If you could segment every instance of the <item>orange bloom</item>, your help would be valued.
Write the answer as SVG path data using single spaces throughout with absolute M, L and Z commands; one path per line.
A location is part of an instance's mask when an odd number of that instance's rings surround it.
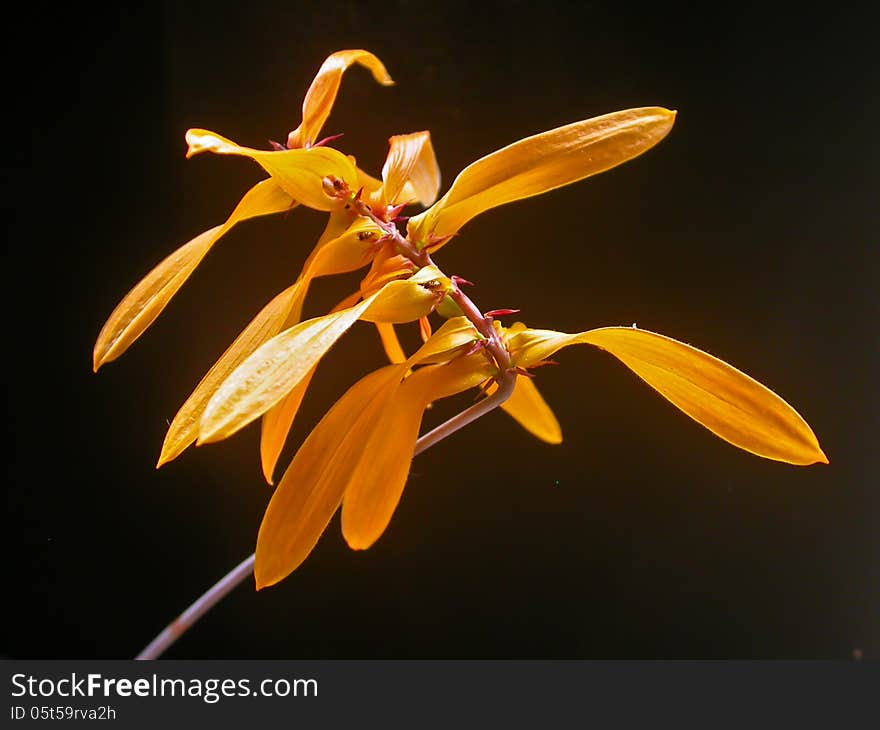
M 364 376 L 341 397 L 304 441 L 273 493 L 258 535 L 255 570 L 258 589 L 283 579 L 306 558 L 340 505 L 344 538 L 353 549 L 366 549 L 382 535 L 400 499 L 414 455 L 499 405 L 538 438 L 549 443 L 562 442 L 561 426 L 533 382 L 531 370 L 568 345 L 589 344 L 611 353 L 671 403 L 730 444 L 766 458 L 803 465 L 827 461 L 812 430 L 793 408 L 771 391 L 728 364 L 684 343 L 633 327 L 607 327 L 574 334 L 528 328 L 519 323 L 505 329 L 496 319 L 517 310 L 481 311 L 462 290 L 467 281 L 444 273 L 430 258 L 474 217 L 499 205 L 534 196 L 612 168 L 647 151 L 670 133 L 676 113 L 659 107 L 630 109 L 570 124 L 515 142 L 467 166 L 438 201 L 440 175 L 428 131 L 393 136 L 380 180 L 359 169 L 354 159 L 316 139 L 332 107 L 344 70 L 354 62 L 366 66 L 380 84 L 392 83 L 382 63 L 367 51 L 336 52 L 325 61 L 305 98 L 302 123 L 288 135 L 287 146 L 271 151 L 245 148 L 215 133 L 197 129 L 187 132 L 188 156 L 205 151 L 251 158 L 270 175 L 247 193 L 226 223 L 201 235 L 168 257 L 125 297 L 102 330 L 94 351 L 95 368 L 119 356 L 154 320 L 218 238 L 237 222 L 301 205 L 330 215 L 327 225 L 295 283 L 270 300 L 201 381 L 171 423 L 158 464 L 172 460 L 191 444 L 223 440 L 262 416 L 261 457 L 264 476 L 271 483 L 278 456 L 319 361 L 357 320 L 375 324 L 391 364 Z M 311 279 L 368 267 L 359 289 L 328 314 L 300 322 L 300 313 Z M 431 402 L 479 387 L 480 401 L 419 439 L 422 415 Z M 424 344 L 408 357 L 397 339 L 394 326 L 418 321 Z M 407 221 L 406 234 L 398 227 L 406 204 L 430 206 Z M 446 321 L 434 332 L 428 317 L 435 312 Z

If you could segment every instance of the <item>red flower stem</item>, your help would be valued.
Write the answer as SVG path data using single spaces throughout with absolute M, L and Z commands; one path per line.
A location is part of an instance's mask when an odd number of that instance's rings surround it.
M 414 449 L 414 457 L 499 406 L 509 398 L 514 389 L 517 373 L 512 366 L 510 354 L 502 340 L 491 316 L 485 316 L 468 296 L 462 290 L 454 277 L 448 294 L 483 337 L 486 350 L 494 360 L 498 370 L 496 377 L 499 387 L 493 394 L 476 403 L 419 438 Z M 145 649 L 136 656 L 137 661 L 157 659 L 209 610 L 253 573 L 255 558 L 253 554 L 229 572 L 164 629 Z M 357 213 L 369 218 L 381 228 L 399 252 L 421 267 L 434 264 L 427 251 L 418 249 L 398 231 L 395 224 L 378 218 L 368 205 L 356 197 L 351 204 Z

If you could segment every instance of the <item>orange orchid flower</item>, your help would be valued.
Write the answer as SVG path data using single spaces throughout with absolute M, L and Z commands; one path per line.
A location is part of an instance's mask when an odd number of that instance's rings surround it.
M 309 554 L 335 512 L 341 507 L 343 536 L 353 549 L 368 549 L 384 532 L 400 499 L 413 456 L 499 406 L 536 437 L 551 444 L 562 442 L 561 425 L 535 386 L 531 370 L 568 345 L 589 344 L 609 352 L 675 406 L 727 442 L 762 457 L 799 465 L 828 462 L 813 432 L 800 415 L 779 396 L 730 365 L 685 343 L 634 327 L 606 327 L 573 334 L 529 328 L 519 322 L 505 329 L 498 320 L 519 310 L 480 310 L 464 291 L 467 280 L 445 274 L 431 258 L 471 219 L 497 206 L 541 194 L 607 170 L 646 152 L 670 133 L 676 113 L 660 107 L 633 108 L 570 124 L 510 144 L 465 167 L 438 201 L 440 175 L 428 131 L 392 136 L 380 180 L 361 170 L 353 158 L 317 139 L 335 98 L 343 72 L 354 62 L 366 66 L 380 84 L 392 83 L 382 63 L 367 50 L 333 53 L 323 64 L 305 98 L 302 122 L 276 150 L 252 150 L 207 130 L 188 131 L 189 156 L 205 151 L 251 158 L 270 175 L 246 194 L 226 223 L 202 234 L 163 261 L 119 304 L 99 336 L 94 355 L 95 368 L 119 356 L 158 315 L 216 240 L 236 222 L 301 205 L 330 215 L 327 225 L 295 281 L 262 309 L 196 387 L 171 424 L 160 454 L 160 465 L 178 456 L 189 444 L 219 441 L 262 417 L 261 458 L 264 477 L 270 482 L 287 434 L 321 357 L 359 320 L 375 324 L 391 364 L 362 377 L 330 409 L 300 447 L 275 489 L 259 531 L 254 569 L 258 589 L 275 583 L 294 571 Z M 369 267 L 358 289 L 326 315 L 299 321 L 311 279 Z M 478 402 L 420 438 L 422 415 L 431 403 L 472 388 L 479 389 Z M 408 357 L 396 337 L 395 325 L 418 322 L 424 344 Z M 413 218 L 400 215 L 408 204 L 427 206 Z M 436 332 L 428 319 L 432 314 L 445 320 Z

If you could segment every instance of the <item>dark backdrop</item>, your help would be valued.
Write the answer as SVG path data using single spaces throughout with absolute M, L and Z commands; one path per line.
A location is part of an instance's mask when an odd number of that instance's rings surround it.
M 7 570 L 3 654 L 13 657 L 131 657 L 187 603 L 250 551 L 269 492 L 259 476 L 257 426 L 222 444 L 191 450 L 158 472 L 153 468 L 167 424 L 198 379 L 263 303 L 292 280 L 322 223 L 309 211 L 247 223 L 222 240 L 156 324 L 124 357 L 93 376 L 90 349 L 105 318 L 128 288 L 174 247 L 221 221 L 260 172 L 244 160 L 206 156 L 185 161 L 184 130 L 201 125 L 257 147 L 297 126 L 302 96 L 322 59 L 335 49 L 365 47 L 382 57 L 398 86 L 381 89 L 360 68 L 349 72 L 326 133 L 346 132 L 340 145 L 378 174 L 390 134 L 430 128 L 446 184 L 471 160 L 529 134 L 613 110 L 655 104 L 680 110 L 674 130 L 661 145 L 636 161 L 580 184 L 491 212 L 470 223 L 437 263 L 478 283 L 474 296 L 485 307 L 518 307 L 531 325 L 568 330 L 632 323 L 702 346 L 776 389 L 811 422 L 832 464 L 802 469 L 759 459 L 722 443 L 672 408 L 607 355 L 589 349 L 566 350 L 537 380 L 566 431 L 562 446 L 541 445 L 498 412 L 416 459 L 401 505 L 383 539 L 366 553 L 347 550 L 336 519 L 302 568 L 275 589 L 236 591 L 168 654 L 174 657 L 336 658 L 340 657 L 843 658 L 878 655 L 877 344 L 877 87 L 872 19 L 855 11 L 763 10 L 581 3 L 422 3 L 390 0 L 384 3 L 220 3 L 32 13 L 8 25 L 7 160 L 10 211 L 5 288 L 8 356 Z M 374 335 L 365 325 L 352 331 L 324 363 L 293 435 L 294 447 L 343 388 L 382 360 Z M 317 314 L 346 292 L 344 286 L 318 286 L 307 312 Z

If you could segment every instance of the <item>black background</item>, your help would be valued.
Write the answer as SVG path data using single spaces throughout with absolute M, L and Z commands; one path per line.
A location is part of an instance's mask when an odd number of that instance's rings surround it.
M 298 125 L 302 96 L 322 60 L 335 49 L 364 47 L 380 55 L 398 85 L 379 88 L 361 68 L 349 71 L 325 133 L 346 132 L 338 145 L 377 175 L 391 134 L 430 128 L 446 186 L 465 164 L 516 139 L 575 120 L 633 106 L 662 105 L 680 111 L 672 135 L 642 158 L 596 178 L 480 216 L 436 258 L 442 268 L 477 282 L 472 296 L 484 308 L 519 307 L 529 325 L 572 331 L 630 322 L 695 344 L 733 363 L 780 393 L 810 421 L 832 463 L 803 469 L 758 459 L 721 442 L 666 404 L 612 358 L 587 348 L 567 350 L 536 380 L 563 425 L 566 441 L 555 448 L 535 441 L 503 414 L 495 413 L 416 459 L 404 498 L 385 536 L 367 553 L 347 550 L 335 519 L 306 564 L 275 589 L 239 588 L 168 653 L 175 658 L 847 658 L 880 653 L 877 487 L 877 79 L 872 19 L 857 10 L 798 10 L 576 3 L 220 3 L 61 11 L 37 6 L 7 25 L 7 225 L 6 301 L 8 342 L 7 565 L 3 654 L 13 658 L 131 657 L 174 615 L 250 551 L 270 492 L 260 478 L 257 426 L 224 443 L 191 450 L 158 472 L 153 469 L 167 424 L 200 377 L 264 302 L 291 282 L 322 225 L 322 216 L 305 210 L 244 224 L 222 240 L 154 326 L 123 358 L 92 375 L 91 348 L 103 321 L 128 288 L 171 250 L 224 218 L 260 172 L 244 160 L 205 156 L 186 162 L 183 132 L 198 125 L 257 147 Z M 291 450 L 344 388 L 383 359 L 370 327 L 354 329 L 325 360 L 294 431 Z M 320 314 L 350 289 L 357 278 L 317 287 L 306 314 Z

